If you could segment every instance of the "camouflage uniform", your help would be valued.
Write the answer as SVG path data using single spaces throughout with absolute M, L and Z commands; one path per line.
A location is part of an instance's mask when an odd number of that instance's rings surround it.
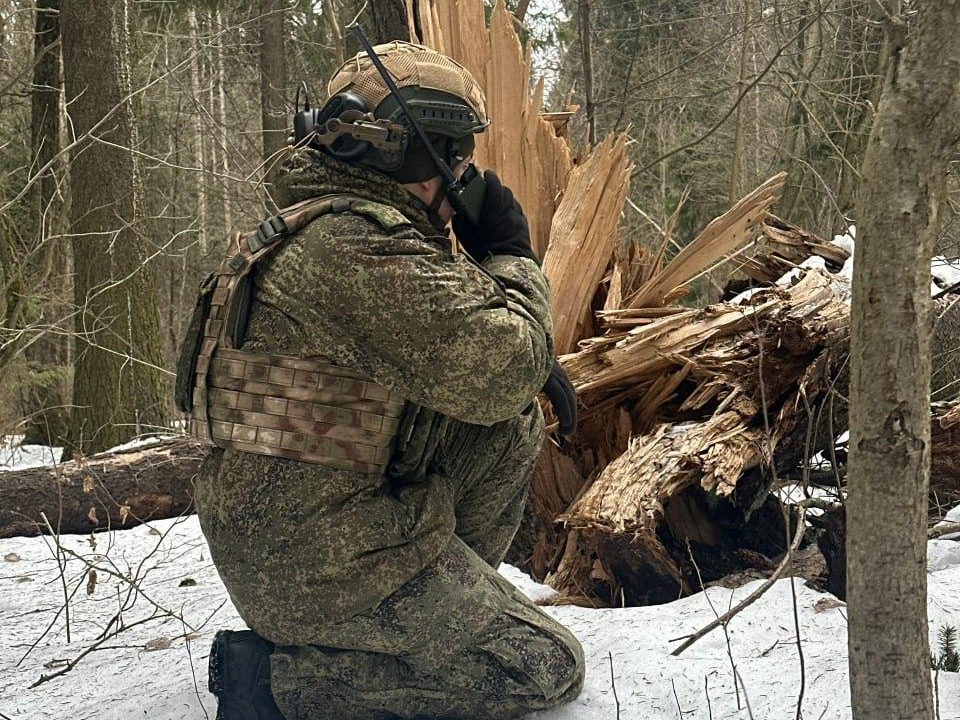
M 534 462 L 544 438 L 543 417 L 536 397 L 554 361 L 547 281 L 534 261 L 524 258 L 492 254 L 481 267 L 463 254 L 452 254 L 449 239 L 437 233 L 400 185 L 357 165 L 342 163 L 312 149 L 300 149 L 286 163 L 278 180 L 284 205 L 326 193 L 346 192 L 373 200 L 362 213 L 327 214 L 314 221 L 259 266 L 244 350 L 300 357 L 321 356 L 364 373 L 407 397 L 393 460 L 384 476 L 212 447 L 198 474 L 196 504 L 215 564 L 240 615 L 254 631 L 278 645 L 271 659 L 272 692 L 280 709 L 289 719 L 455 717 L 507 718 L 567 702 L 578 695 L 583 679 L 583 650 L 570 632 L 538 609 L 496 572 L 519 524 Z

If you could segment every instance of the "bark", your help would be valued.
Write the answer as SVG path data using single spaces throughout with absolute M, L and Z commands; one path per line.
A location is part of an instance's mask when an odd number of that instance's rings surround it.
M 198 37 L 198 24 L 195 10 L 189 8 L 187 15 L 189 34 L 189 44 L 191 56 L 190 65 L 190 79 L 192 96 L 197 108 L 192 117 L 194 148 L 194 162 L 198 170 L 195 175 L 197 236 L 201 256 L 205 256 L 207 247 L 207 204 L 205 171 L 206 167 L 204 148 L 203 120 L 199 109 L 203 101 L 200 90 L 200 51 Z
M 531 0 L 519 0 L 516 8 L 514 14 L 518 21 L 523 23 Z
M 284 37 L 284 24 L 285 4 L 283 0 L 259 0 L 260 79 L 263 158 L 265 163 L 264 174 L 269 183 L 279 159 L 273 156 L 286 145 L 289 121 L 286 97 L 286 71 Z
M 75 270 L 75 302 L 82 310 L 76 318 L 78 351 L 74 374 L 73 409 L 64 453 L 69 457 L 75 447 L 88 454 L 122 443 L 146 427 L 166 427 L 170 407 L 163 370 L 162 347 L 153 276 L 142 231 L 141 187 L 136 156 L 128 149 L 138 145 L 132 110 L 127 45 L 126 1 L 110 0 L 94 3 L 65 0 L 61 15 L 66 95 L 72 126 L 78 142 L 71 155 L 71 231 Z
M 230 164 L 229 160 L 230 146 L 226 117 L 226 107 L 224 49 L 224 39 L 223 35 L 225 31 L 221 11 L 218 6 L 214 13 L 214 24 L 217 31 L 216 54 L 216 109 L 218 141 L 220 147 L 219 158 L 219 170 L 224 177 L 223 183 L 228 183 L 227 178 L 230 172 Z M 221 202 L 223 214 L 223 226 L 225 235 L 230 233 L 233 227 L 232 208 L 232 195 L 231 186 L 226 185 L 226 191 Z
M 929 720 L 934 716 L 930 671 L 926 598 L 927 496 L 930 466 L 930 260 L 940 225 L 948 164 L 960 127 L 960 43 L 960 5 L 944 0 L 921 3 L 909 46 L 897 54 L 887 78 L 863 163 L 851 311 L 851 388 L 847 568 L 849 611 L 849 657 L 852 707 L 854 720 Z M 902 18 L 890 17 L 887 27 L 899 46 L 906 36 Z
M 329 26 L 333 38 L 338 64 L 342 65 L 345 61 L 345 55 L 346 49 L 343 36 L 332 0 L 323 0 L 323 12 Z
M 735 114 L 733 149 L 730 162 L 731 168 L 728 197 L 729 204 L 733 205 L 740 196 L 739 190 L 742 158 L 743 160 L 743 115 L 744 103 L 740 102 L 737 106 Z M 738 96 L 742 96 L 746 83 L 748 49 L 751 41 L 750 26 L 750 0 L 743 0 L 742 34 L 738 81 Z
M 578 16 L 584 89 L 584 96 L 588 127 L 588 140 L 591 147 L 596 144 L 597 136 L 594 97 L 594 89 L 591 19 L 591 7 L 590 0 L 578 0 Z
M 394 40 L 407 40 L 409 36 L 406 8 L 403 0 L 373 0 L 370 7 L 374 25 L 374 43 L 385 43 Z
M 24 428 L 25 442 L 36 444 L 57 444 L 65 432 L 67 419 L 69 340 L 66 335 L 44 333 L 25 349 L 24 357 L 27 362 L 28 374 L 20 389 L 20 414 L 28 420 Z M 60 0 L 38 0 L 35 11 L 34 68 L 31 95 L 31 127 L 32 171 L 37 172 L 55 158 L 60 149 Z M 60 276 L 65 273 L 65 255 L 60 244 L 48 238 L 57 234 L 63 225 L 60 211 L 62 198 L 57 188 L 59 165 L 55 164 L 44 172 L 31 194 L 35 252 L 29 264 L 31 286 L 41 289 L 37 298 L 45 323 L 63 314 L 66 297 L 62 297 Z M 32 323 L 36 318 L 28 317 L 27 322 Z
M 45 514 L 54 529 L 62 533 L 84 533 L 112 528 L 131 527 L 147 520 L 171 517 L 190 511 L 193 497 L 192 479 L 198 470 L 204 452 L 201 446 L 189 440 L 164 441 L 117 453 L 105 453 L 87 458 L 82 462 L 71 461 L 54 468 L 46 467 L 0 473 L 0 491 L 5 499 L 0 512 L 0 537 L 31 536 L 47 532 L 40 512 Z

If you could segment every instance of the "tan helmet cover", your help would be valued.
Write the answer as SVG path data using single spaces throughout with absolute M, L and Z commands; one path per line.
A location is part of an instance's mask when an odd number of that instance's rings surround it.
M 484 92 L 468 70 L 454 60 L 426 46 L 400 41 L 394 41 L 373 47 L 383 64 L 395 81 L 398 88 L 418 86 L 450 93 L 464 100 L 476 114 L 479 121 L 487 124 Z M 375 110 L 390 93 L 377 70 L 365 53 L 359 53 L 341 66 L 328 84 L 328 99 L 338 93 L 345 91 L 354 92 L 365 100 L 371 110 Z

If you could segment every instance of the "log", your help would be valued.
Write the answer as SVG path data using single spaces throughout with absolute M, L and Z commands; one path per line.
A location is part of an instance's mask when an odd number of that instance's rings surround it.
M 174 517 L 191 511 L 193 502 L 193 480 L 204 454 L 203 447 L 187 438 L 160 441 L 123 451 L 103 453 L 61 464 L 56 467 L 41 467 L 0 473 L 0 495 L 4 499 L 0 508 L 0 537 L 32 536 L 47 532 L 40 513 L 44 513 L 55 530 L 62 533 L 85 533 L 131 527 L 150 520 Z

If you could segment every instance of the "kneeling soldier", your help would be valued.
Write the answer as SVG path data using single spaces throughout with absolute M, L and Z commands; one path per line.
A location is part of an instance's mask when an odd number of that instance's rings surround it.
M 275 184 L 285 211 L 231 242 L 226 258 L 206 282 L 178 367 L 178 404 L 191 415 L 192 432 L 211 446 L 197 478 L 196 505 L 213 560 L 238 611 L 252 631 L 218 633 L 210 654 L 210 688 L 219 698 L 218 719 L 509 718 L 568 702 L 579 694 L 584 674 L 582 647 L 569 631 L 537 608 L 496 571 L 517 531 L 536 457 L 544 439 L 544 419 L 535 395 L 544 388 L 566 427 L 575 422 L 575 395 L 554 357 L 548 285 L 530 243 L 527 221 L 512 194 L 490 170 L 480 176 L 470 163 L 475 135 L 488 126 L 481 88 L 460 64 L 425 47 L 398 42 L 375 48 L 404 101 L 400 103 L 368 56 L 360 54 L 341 67 L 329 84 L 327 104 L 295 118 L 297 148 L 282 167 Z M 459 246 L 448 236 L 451 217 Z

